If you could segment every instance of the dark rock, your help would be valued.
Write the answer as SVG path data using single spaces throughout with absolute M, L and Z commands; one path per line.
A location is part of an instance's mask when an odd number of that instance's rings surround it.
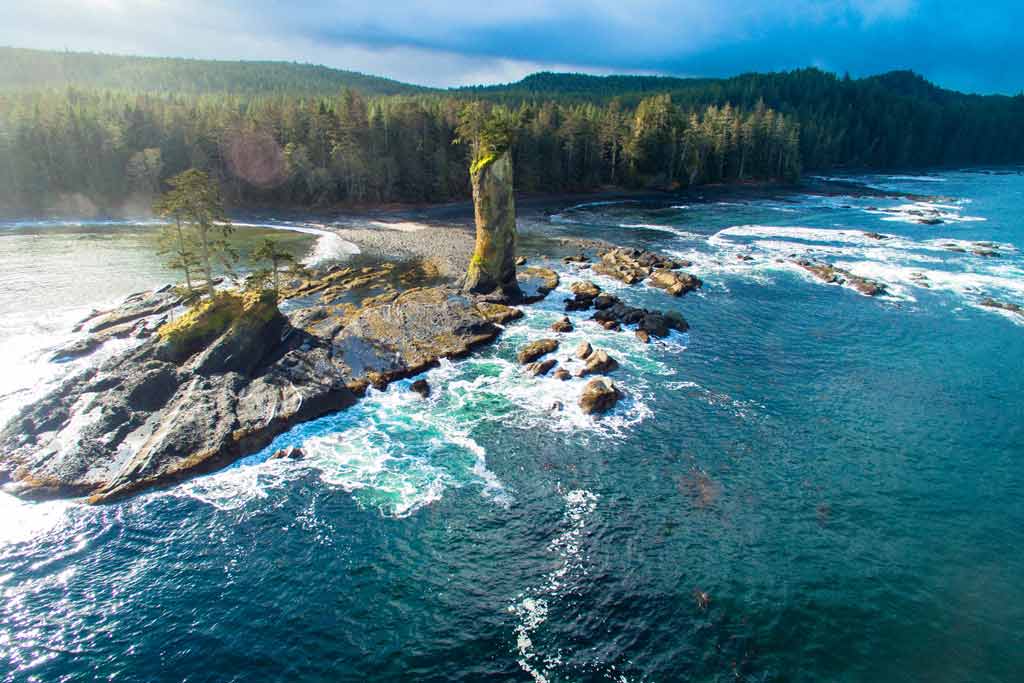
M 552 324 L 550 329 L 559 333 L 568 333 L 574 330 L 572 323 L 568 317 L 564 317 Z
M 525 364 L 533 362 L 542 356 L 555 351 L 559 345 L 558 341 L 553 339 L 542 339 L 527 344 L 518 350 L 517 357 L 517 361 L 521 364 Z
M 590 259 L 582 253 L 579 254 L 567 256 L 562 259 L 563 263 L 570 264 L 574 263 L 579 264 L 589 263 Z
M 884 240 L 889 238 L 889 236 L 881 234 L 876 232 L 868 231 L 869 232 L 864 232 L 864 236 L 871 239 L 880 240 Z
M 289 459 L 292 460 L 301 460 L 305 459 L 305 452 L 299 447 L 293 446 L 278 450 L 270 456 L 269 460 Z
M 611 331 L 617 331 L 621 330 L 621 325 L 618 321 L 612 320 L 606 320 L 600 322 L 601 326 L 606 330 Z
M 428 382 L 424 379 L 419 379 L 410 384 L 410 390 L 416 393 L 426 400 L 431 394 L 431 388 Z
M 594 298 L 593 303 L 593 307 L 597 310 L 604 310 L 622 302 L 621 300 L 613 295 L 603 293 Z
M 571 373 L 567 370 L 563 368 L 559 367 L 554 371 L 553 376 L 556 379 L 563 381 L 568 381 L 571 377 Z
M 561 412 L 564 408 L 564 404 L 560 401 L 555 400 L 551 403 L 548 410 L 552 412 Z
M 585 386 L 579 400 L 579 406 L 585 414 L 602 414 L 611 410 L 621 397 L 621 393 L 610 379 L 606 377 L 594 377 Z

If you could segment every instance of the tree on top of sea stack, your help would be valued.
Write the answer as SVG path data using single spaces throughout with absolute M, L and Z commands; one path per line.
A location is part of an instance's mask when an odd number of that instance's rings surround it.
M 166 250 L 172 254 L 172 267 L 184 269 L 191 288 L 188 265 L 198 265 L 204 273 L 206 280 L 205 286 L 208 296 L 213 297 L 213 263 L 218 262 L 229 268 L 238 259 L 227 240 L 233 229 L 225 213 L 219 186 L 206 172 L 193 168 L 168 179 L 169 190 L 158 199 L 154 207 L 158 214 L 175 219 L 175 230 L 171 237 L 172 248 Z M 183 224 L 188 230 L 182 230 Z
M 516 276 L 516 217 L 513 187 L 513 169 L 510 151 L 517 125 L 516 119 L 505 107 L 494 107 L 485 112 L 480 102 L 467 104 L 461 113 L 457 142 L 468 143 L 471 148 L 471 161 L 470 172 L 473 194 L 476 229 L 475 249 L 468 269 L 464 287 L 466 291 L 479 294 L 499 294 L 508 299 L 516 299 L 521 295 Z

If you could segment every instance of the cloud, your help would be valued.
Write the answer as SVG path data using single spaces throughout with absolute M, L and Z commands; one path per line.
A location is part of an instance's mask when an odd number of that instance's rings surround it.
M 519 0 L 510 3 L 393 1 L 277 2 L 230 0 L 216 4 L 197 0 L 34 0 L 9 8 L 0 32 L 0 43 L 24 46 L 231 59 L 279 59 L 320 63 L 431 85 L 447 86 L 515 80 L 535 70 L 567 70 L 597 73 L 654 71 L 677 74 L 722 76 L 744 71 L 789 69 L 810 65 L 861 75 L 902 68 L 913 68 L 944 85 L 970 90 L 1016 92 L 1024 87 L 1024 45 L 1015 32 L 1024 20 L 1024 3 L 994 0 L 967 8 L 952 0 L 791 0 L 785 4 L 766 0 Z

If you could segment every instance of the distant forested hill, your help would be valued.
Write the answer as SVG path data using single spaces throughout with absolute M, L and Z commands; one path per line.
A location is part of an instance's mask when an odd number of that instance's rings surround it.
M 0 47 L 0 90 L 54 88 L 95 88 L 153 93 L 198 94 L 229 93 L 240 95 L 279 93 L 302 95 L 332 95 L 344 88 L 353 88 L 369 95 L 390 95 L 420 92 L 428 89 L 384 78 L 309 64 L 263 61 L 228 61 L 122 56 L 90 53 L 60 52 Z
M 323 67 L 271 62 L 225 62 L 125 57 L 0 49 L 0 210 L 38 211 L 57 206 L 93 206 L 105 211 L 124 205 L 145 206 L 167 178 L 191 166 L 203 168 L 220 178 L 230 199 L 238 205 L 325 205 L 351 203 L 448 201 L 469 196 L 466 148 L 454 143 L 467 116 L 488 117 L 495 109 L 516 122 L 514 158 L 517 187 L 527 191 L 586 191 L 609 186 L 674 189 L 724 181 L 795 181 L 803 170 L 875 169 L 1024 162 L 1024 97 L 967 95 L 942 89 L 907 71 L 860 79 L 841 78 L 815 69 L 714 79 L 540 73 L 507 85 L 435 90 Z

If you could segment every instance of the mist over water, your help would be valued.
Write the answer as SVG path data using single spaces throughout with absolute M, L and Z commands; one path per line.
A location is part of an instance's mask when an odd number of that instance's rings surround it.
M 980 305 L 986 297 L 1024 306 L 1024 176 L 970 172 L 815 180 L 820 191 L 651 202 L 586 203 L 522 228 L 528 233 L 579 235 L 664 251 L 691 260 L 705 287 L 679 300 L 643 286 L 627 287 L 556 262 L 563 285 L 479 354 L 429 371 L 433 394 L 423 401 L 400 382 L 343 412 L 300 426 L 225 471 L 110 506 L 22 503 L 0 494 L 0 670 L 3 680 L 249 681 L 304 680 L 738 680 L 761 681 L 1016 680 L 1024 670 L 1024 496 L 1024 317 Z M 171 278 L 127 246 L 146 237 L 125 227 L 117 242 L 22 226 L 0 234 L 9 283 L 35 274 L 62 297 L 0 297 L 4 320 L 61 334 L 65 315 Z M 593 420 L 575 406 L 583 381 L 527 377 L 514 362 L 517 347 L 546 335 L 574 279 L 589 278 L 634 305 L 679 310 L 691 324 L 690 332 L 644 346 L 629 332 L 608 332 L 574 312 L 575 332 L 561 336 L 560 363 L 584 338 L 621 361 L 613 378 L 628 396 L 607 419 Z M 823 261 L 886 284 L 887 293 L 874 299 L 815 279 L 791 263 L 795 257 Z M 309 457 L 301 462 L 267 460 L 274 449 L 301 444 Z M 137 261 L 108 278 L 88 264 Z

